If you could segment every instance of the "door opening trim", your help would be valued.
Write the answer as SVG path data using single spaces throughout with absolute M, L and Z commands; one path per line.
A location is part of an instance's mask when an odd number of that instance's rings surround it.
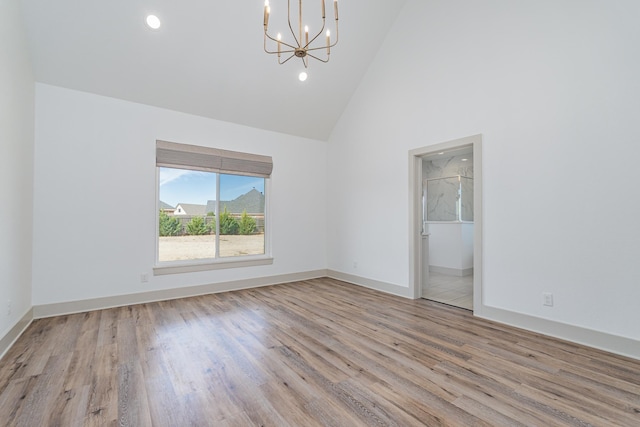
M 473 313 L 480 316 L 482 312 L 482 263 L 482 228 L 483 223 L 482 210 L 482 134 L 471 136 L 440 143 L 415 149 L 409 151 L 409 272 L 410 296 L 415 299 L 421 297 L 423 251 L 422 250 L 422 156 L 471 145 L 473 152 L 474 198 L 474 234 Z

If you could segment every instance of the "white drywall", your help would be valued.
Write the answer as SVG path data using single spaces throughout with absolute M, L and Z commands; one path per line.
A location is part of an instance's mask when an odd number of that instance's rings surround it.
M 18 1 L 4 0 L 0 2 L 0 190 L 2 205 L 0 212 L 0 339 L 24 315 L 31 306 L 32 214 L 33 184 L 34 81 L 28 52 L 26 38 Z M 9 301 L 11 301 L 11 313 L 9 314 Z
M 428 261 L 430 266 L 442 267 L 450 269 L 460 270 L 460 271 L 473 268 L 473 224 L 463 223 L 428 223 L 429 237 L 429 246 Z
M 634 0 L 606 1 L 531 1 L 487 0 L 480 2 L 458 0 L 438 1 L 409 0 L 398 18 L 330 139 L 328 156 L 331 172 L 328 177 L 329 206 L 340 209 L 328 217 L 328 267 L 332 270 L 408 287 L 408 150 L 476 134 L 483 133 L 483 293 L 485 305 L 628 338 L 640 339 L 640 271 L 636 266 L 640 248 L 640 225 L 635 217 L 640 208 L 635 161 L 640 155 L 640 56 L 636 54 L 640 41 L 640 3 Z M 542 307 L 542 292 L 554 293 L 555 307 Z
M 309 271 L 326 268 L 326 143 L 237 125 L 43 84 L 36 84 L 36 114 L 34 232 L 33 283 L 34 305 L 71 301 Z M 155 257 L 156 213 L 156 184 L 155 143 L 156 139 L 206 146 L 272 156 L 274 165 L 270 191 L 270 210 L 272 222 L 273 265 L 160 276 L 151 275 Z M 141 273 L 150 274 L 149 283 L 140 283 Z

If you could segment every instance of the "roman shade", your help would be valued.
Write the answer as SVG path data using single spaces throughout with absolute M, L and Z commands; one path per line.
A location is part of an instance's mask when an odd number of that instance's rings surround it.
M 273 168 L 272 157 L 199 146 L 156 140 L 156 166 L 165 167 L 232 174 L 236 174 L 269 178 Z

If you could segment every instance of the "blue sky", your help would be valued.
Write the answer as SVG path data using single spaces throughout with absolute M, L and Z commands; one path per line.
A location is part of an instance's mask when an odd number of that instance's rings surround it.
M 174 207 L 179 203 L 200 204 L 206 204 L 208 200 L 216 200 L 216 174 L 213 173 L 161 167 L 159 173 L 159 199 L 164 202 Z M 220 174 L 220 197 L 222 201 L 232 200 L 254 188 L 264 194 L 264 179 L 260 178 L 234 175 Z

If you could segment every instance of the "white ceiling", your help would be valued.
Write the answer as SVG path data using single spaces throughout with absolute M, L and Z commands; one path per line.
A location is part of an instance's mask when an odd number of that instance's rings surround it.
M 187 1 L 165 0 L 21 0 L 36 80 L 45 83 L 170 109 L 269 130 L 317 139 L 326 140 L 406 0 L 339 0 L 340 42 L 331 52 L 331 61 L 327 64 L 311 60 L 306 83 L 298 82 L 297 75 L 304 68 L 297 58 L 279 66 L 275 57 L 263 52 L 263 0 L 195 0 Z M 284 22 L 278 22 L 278 17 L 286 14 L 286 0 L 271 0 L 271 28 L 284 32 Z M 154 31 L 146 27 L 144 20 L 149 12 L 160 16 L 162 27 Z M 318 0 L 304 0 L 310 28 L 319 27 L 312 16 L 312 7 L 320 8 Z M 327 0 L 327 15 L 331 16 L 331 0 Z

